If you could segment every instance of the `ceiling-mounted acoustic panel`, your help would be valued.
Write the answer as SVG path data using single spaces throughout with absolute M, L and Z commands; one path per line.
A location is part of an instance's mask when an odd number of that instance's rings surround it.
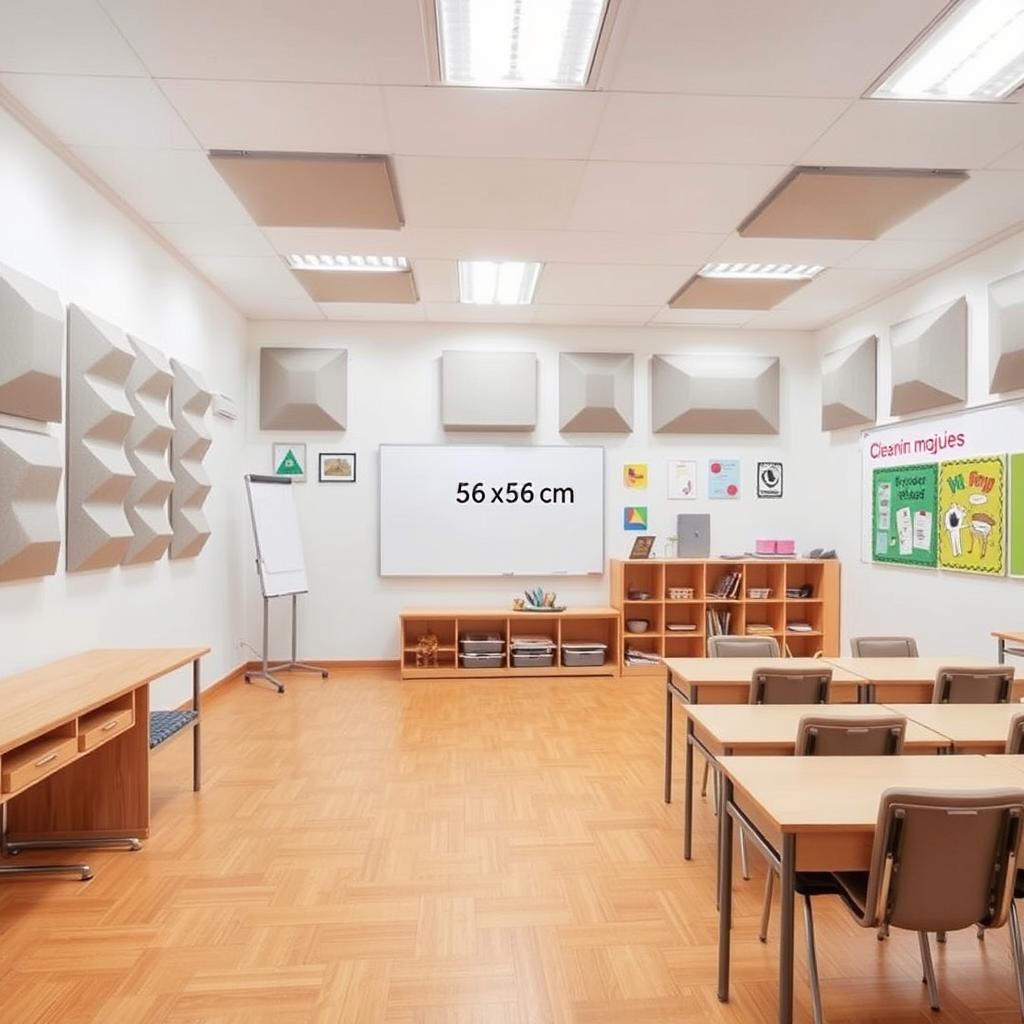
M 396 229 L 403 225 L 388 160 L 386 156 L 273 152 L 211 151 L 209 160 L 234 192 L 258 225 L 272 227 L 318 227 Z
M 673 309 L 732 309 L 765 310 L 770 309 L 801 288 L 810 283 L 809 279 L 798 280 L 725 278 L 714 278 L 695 275 L 672 297 L 668 304 Z
M 136 356 L 123 330 L 71 304 L 68 321 L 67 500 L 67 567 L 69 572 L 110 567 L 122 562 L 134 535 L 125 512 L 125 501 L 134 477 L 124 444 L 134 415 L 125 388 Z
M 418 298 L 411 270 L 397 272 L 375 273 L 356 271 L 341 271 L 293 270 L 294 275 L 313 299 L 318 302 L 354 302 L 415 303 Z
M 202 462 L 213 440 L 207 424 L 207 413 L 213 400 L 200 372 L 171 358 L 170 363 L 174 378 L 171 394 L 171 417 L 174 430 L 171 445 L 171 466 L 174 482 L 171 494 L 171 523 L 173 536 L 170 547 L 170 559 L 196 558 L 209 538 L 210 528 L 203 512 L 203 506 L 210 490 L 210 482 Z
M 967 359 L 967 304 L 965 296 L 952 302 L 892 326 L 890 332 L 892 383 L 890 409 L 891 415 L 905 415 L 964 401 L 966 397 Z
M 60 552 L 60 523 L 58 501 L 62 470 L 59 440 L 49 434 L 0 427 L 0 582 L 48 576 L 56 574 Z
M 347 350 L 334 348 L 261 348 L 260 353 L 260 428 L 266 430 L 344 430 L 347 425 Z
M 654 433 L 709 434 L 777 434 L 779 420 L 779 359 L 774 357 L 740 355 L 726 356 L 654 355 L 651 362 L 652 380 L 652 429 Z
M 596 353 L 564 352 L 559 355 L 559 416 L 560 430 L 565 433 L 631 433 L 633 428 L 634 377 L 634 357 L 628 353 Z
M 874 423 L 876 419 L 877 391 L 876 382 L 877 336 L 872 335 L 846 347 L 826 354 L 822 361 L 822 430 L 835 430 Z
M 47 422 L 62 422 L 62 364 L 64 329 L 64 310 L 56 291 L 0 263 L 0 413 Z
M 169 452 L 173 430 L 169 409 L 169 398 L 174 376 L 167 358 L 157 349 L 129 336 L 136 358 L 127 382 L 127 393 L 134 415 L 126 440 L 127 455 L 135 475 L 125 502 L 126 513 L 133 532 L 133 537 L 123 559 L 124 565 L 158 561 L 168 550 L 172 537 L 168 504 L 174 481 L 170 466 Z
M 996 394 L 1024 388 L 1024 272 L 1019 272 L 992 283 L 989 287 L 989 306 L 990 394 Z
M 793 169 L 740 226 L 737 232 L 744 237 L 803 238 L 873 240 L 912 214 L 968 179 L 965 171 L 949 170 L 798 167 Z
M 482 430 L 527 431 L 535 429 L 537 414 L 537 360 L 534 352 L 448 351 L 442 352 L 442 423 L 446 430 Z

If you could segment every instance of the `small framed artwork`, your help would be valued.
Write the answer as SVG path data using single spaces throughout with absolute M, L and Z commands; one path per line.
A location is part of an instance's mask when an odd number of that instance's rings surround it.
M 740 495 L 740 461 L 733 459 L 714 459 L 709 462 L 708 485 L 708 499 L 738 499 Z
M 648 528 L 648 508 L 645 506 L 625 506 L 623 514 L 623 529 L 627 531 L 640 532 L 645 532 Z
M 697 462 L 692 460 L 670 460 L 668 464 L 668 499 L 673 500 L 692 500 L 697 498 Z
M 306 443 L 274 443 L 272 451 L 273 474 L 288 477 L 294 482 L 305 482 L 306 476 Z
M 343 483 L 356 481 L 356 453 L 333 453 L 321 452 L 319 456 L 319 482 Z
M 783 466 L 781 462 L 757 462 L 757 498 L 783 498 Z
M 647 559 L 651 556 L 653 549 L 655 540 L 655 536 L 651 535 L 644 535 L 635 538 L 628 558 L 632 560 L 641 559 Z
M 625 487 L 631 489 L 646 489 L 648 478 L 648 466 L 645 464 L 625 464 L 623 472 L 623 482 Z

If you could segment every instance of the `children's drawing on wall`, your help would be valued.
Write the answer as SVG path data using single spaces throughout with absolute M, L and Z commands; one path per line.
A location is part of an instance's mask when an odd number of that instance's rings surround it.
M 1007 513 L 1007 525 L 1009 574 L 1024 578 L 1024 453 L 1015 453 L 1008 456 L 1009 481 L 1006 489 L 1009 497 Z
M 1004 461 L 1001 455 L 940 463 L 939 468 L 939 516 L 942 526 L 939 536 L 939 566 L 951 569 L 1001 575 L 1005 570 L 1004 544 Z
M 668 464 L 668 500 L 692 500 L 697 498 L 697 462 L 690 460 L 670 460 Z
M 935 515 L 938 467 L 934 464 L 875 469 L 873 481 L 873 557 L 875 561 L 915 566 L 935 567 L 937 555 Z
M 623 520 L 623 529 L 627 531 L 634 531 L 643 532 L 647 530 L 648 526 L 648 509 L 644 506 L 626 506 L 624 509 Z
M 645 464 L 625 464 L 623 472 L 623 480 L 625 488 L 636 489 L 646 489 L 648 484 L 648 466 Z

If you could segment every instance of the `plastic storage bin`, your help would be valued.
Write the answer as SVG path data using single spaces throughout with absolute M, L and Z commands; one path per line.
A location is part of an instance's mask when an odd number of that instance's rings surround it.
M 463 668 L 501 668 L 505 667 L 505 660 L 503 652 L 482 653 L 465 653 L 460 654 L 460 661 Z
M 512 667 L 535 668 L 552 667 L 554 664 L 554 649 L 545 652 L 531 651 L 527 652 L 515 651 L 512 654 Z
M 473 653 L 482 654 L 486 653 L 499 654 L 504 651 L 504 640 L 500 634 L 492 632 L 468 632 L 463 634 L 460 640 L 461 649 L 463 653 Z
M 567 667 L 594 667 L 604 665 L 606 660 L 606 644 L 599 644 L 572 643 L 562 645 L 562 664 Z

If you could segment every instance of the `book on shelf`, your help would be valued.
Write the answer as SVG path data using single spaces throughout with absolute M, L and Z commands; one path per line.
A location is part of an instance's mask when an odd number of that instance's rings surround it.
M 733 571 L 722 575 L 718 580 L 714 589 L 710 594 L 711 597 L 725 599 L 733 599 L 739 597 L 742 580 L 742 573 L 738 571 Z
M 773 635 L 774 631 L 770 624 L 748 623 L 746 627 L 746 633 L 749 635 Z
M 709 608 L 706 613 L 707 636 L 727 635 L 729 632 L 729 627 L 731 619 L 731 611 Z
M 799 621 L 795 621 L 787 623 L 787 630 L 796 633 L 809 633 L 814 631 L 812 626 L 810 623 Z
M 660 656 L 654 653 L 637 648 L 627 646 L 625 650 L 624 659 L 626 664 L 634 665 L 651 664 L 659 664 L 661 660 Z

